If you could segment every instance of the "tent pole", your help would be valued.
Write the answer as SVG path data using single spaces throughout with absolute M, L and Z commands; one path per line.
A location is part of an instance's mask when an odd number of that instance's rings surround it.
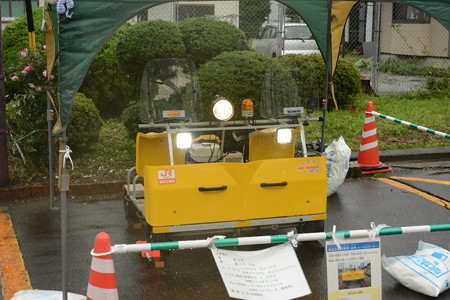
M 48 131 L 47 129 L 48 137 L 48 156 L 49 178 L 49 190 L 50 210 L 54 210 L 58 209 L 53 206 L 54 196 L 54 180 L 53 159 L 53 155 L 52 130 L 52 119 L 53 119 L 52 115 L 51 102 L 47 94 L 47 117 Z
M 329 85 L 331 65 L 331 40 L 330 36 L 331 28 L 330 29 L 331 21 L 331 0 L 328 0 L 328 18 L 327 23 L 328 21 L 327 32 L 327 40 L 326 55 L 325 64 L 326 66 L 324 92 L 324 97 L 322 101 L 323 117 L 322 127 L 321 146 L 320 150 L 323 155 L 324 151 L 324 146 L 325 130 L 326 120 L 327 104 Z
M 67 275 L 67 192 L 69 189 L 69 179 L 65 162 L 66 157 L 65 157 L 67 149 L 66 148 L 66 143 L 67 139 L 66 134 L 66 129 L 62 133 L 62 137 L 60 141 L 60 154 L 61 177 L 60 182 L 61 204 L 61 271 L 61 281 L 63 297 L 63 300 L 67 300 L 67 283 L 66 279 Z

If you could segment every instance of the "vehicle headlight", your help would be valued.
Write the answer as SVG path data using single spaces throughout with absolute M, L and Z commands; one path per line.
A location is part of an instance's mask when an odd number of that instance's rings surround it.
M 177 148 L 182 149 L 186 149 L 191 147 L 192 143 L 192 137 L 191 133 L 187 133 L 183 132 L 185 133 L 177 133 L 176 138 L 176 144 Z
M 213 113 L 214 117 L 220 121 L 226 121 L 230 119 L 233 115 L 234 111 L 232 103 L 228 100 L 224 98 L 219 98 L 214 101 L 213 108 Z
M 277 143 L 280 144 L 286 144 L 291 143 L 292 139 L 292 130 L 289 128 L 281 128 L 277 130 Z

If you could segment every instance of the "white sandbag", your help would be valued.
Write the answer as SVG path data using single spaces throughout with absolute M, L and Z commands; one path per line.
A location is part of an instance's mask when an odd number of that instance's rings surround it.
M 346 177 L 349 167 L 349 163 L 351 154 L 351 150 L 345 142 L 344 138 L 341 136 L 338 141 L 333 141 L 325 150 L 326 161 L 327 171 L 327 197 L 335 193 L 338 189 L 343 183 Z
M 10 299 L 13 300 L 62 300 L 63 298 L 62 291 L 42 290 L 21 290 L 23 291 L 16 292 L 12 298 Z M 84 296 L 80 295 L 71 293 L 67 293 L 67 299 L 70 300 L 84 300 L 87 298 Z
M 382 264 L 385 270 L 395 279 L 405 286 L 415 291 L 429 296 L 436 297 L 441 293 L 449 288 L 450 276 L 450 252 L 444 248 L 420 241 L 418 248 L 414 255 L 410 256 L 382 257 Z

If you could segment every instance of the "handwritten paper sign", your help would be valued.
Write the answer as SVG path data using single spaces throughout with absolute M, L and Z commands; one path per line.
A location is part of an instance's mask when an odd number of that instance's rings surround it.
M 327 241 L 326 246 L 328 292 L 328 300 L 368 300 L 381 299 L 381 274 L 380 241 L 379 237 L 373 240 L 368 238 L 354 239 L 346 240 L 340 244 L 341 250 L 336 246 L 333 241 Z
M 304 296 L 311 293 L 310 289 L 294 250 L 291 244 L 287 243 L 265 249 L 256 251 L 235 251 L 213 248 L 211 250 L 230 297 L 241 299 L 290 299 Z

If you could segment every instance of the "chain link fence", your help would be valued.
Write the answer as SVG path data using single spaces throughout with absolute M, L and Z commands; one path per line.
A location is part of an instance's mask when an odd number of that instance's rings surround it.
M 448 73 L 450 66 L 450 35 L 448 30 L 428 14 L 404 3 L 396 2 L 358 2 L 352 10 L 346 23 L 341 48 L 341 56 L 355 63 L 361 70 L 361 75 L 370 80 L 372 88 L 379 94 L 396 94 L 414 91 L 427 86 L 427 76 L 444 71 Z M 244 31 L 252 48 L 259 52 L 272 57 L 289 53 L 317 53 L 318 48 L 309 30 L 300 32 L 300 29 L 292 29 L 293 23 L 303 23 L 301 17 L 289 7 L 275 1 L 262 0 L 248 1 L 182 1 L 163 4 L 144 11 L 134 18 L 133 22 L 160 19 L 177 23 L 187 18 L 207 16 L 230 22 Z M 284 31 L 284 38 L 278 33 Z M 292 35 L 294 39 L 290 40 L 288 34 Z

